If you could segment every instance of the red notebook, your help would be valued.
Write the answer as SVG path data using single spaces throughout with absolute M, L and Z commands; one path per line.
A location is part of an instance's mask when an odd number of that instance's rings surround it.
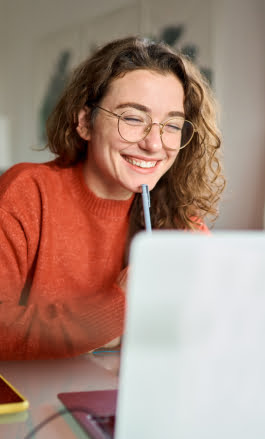
M 87 433 L 94 439 L 114 439 L 115 418 L 117 401 L 117 390 L 103 390 L 101 391 L 71 392 L 58 394 L 58 397 L 67 409 L 71 412 L 72 416 L 76 419 Z

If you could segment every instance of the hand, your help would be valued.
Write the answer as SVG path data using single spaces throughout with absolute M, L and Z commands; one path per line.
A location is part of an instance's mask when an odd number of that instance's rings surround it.
M 101 347 L 110 349 L 115 348 L 119 346 L 121 341 L 121 337 L 117 337 Z
M 116 282 L 119 287 L 126 293 L 128 284 L 128 277 L 129 267 L 127 266 L 121 271 L 118 277 Z

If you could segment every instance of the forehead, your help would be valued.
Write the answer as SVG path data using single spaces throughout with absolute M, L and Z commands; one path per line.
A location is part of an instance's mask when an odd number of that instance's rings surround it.
M 111 105 L 112 109 L 123 103 L 130 102 L 136 102 L 148 107 L 154 112 L 160 109 L 162 111 L 183 110 L 184 100 L 184 90 L 181 82 L 176 76 L 171 73 L 162 74 L 154 71 L 146 70 L 135 70 L 124 74 L 124 75 L 111 81 L 107 92 L 102 101 L 106 105 Z

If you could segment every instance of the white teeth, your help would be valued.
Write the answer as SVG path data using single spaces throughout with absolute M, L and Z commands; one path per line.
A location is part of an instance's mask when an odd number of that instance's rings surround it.
M 157 162 L 155 161 L 148 161 L 150 162 L 137 160 L 124 156 L 125 160 L 134 165 L 143 168 L 151 168 L 155 166 Z

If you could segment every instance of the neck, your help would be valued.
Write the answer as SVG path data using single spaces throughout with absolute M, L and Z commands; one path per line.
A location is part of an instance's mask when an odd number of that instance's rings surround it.
M 133 193 L 129 191 L 121 186 L 115 188 L 110 184 L 105 183 L 107 182 L 102 182 L 93 172 L 88 164 L 87 159 L 83 165 L 83 174 L 85 182 L 89 189 L 98 197 L 103 199 L 116 200 L 124 201 L 130 199 Z

